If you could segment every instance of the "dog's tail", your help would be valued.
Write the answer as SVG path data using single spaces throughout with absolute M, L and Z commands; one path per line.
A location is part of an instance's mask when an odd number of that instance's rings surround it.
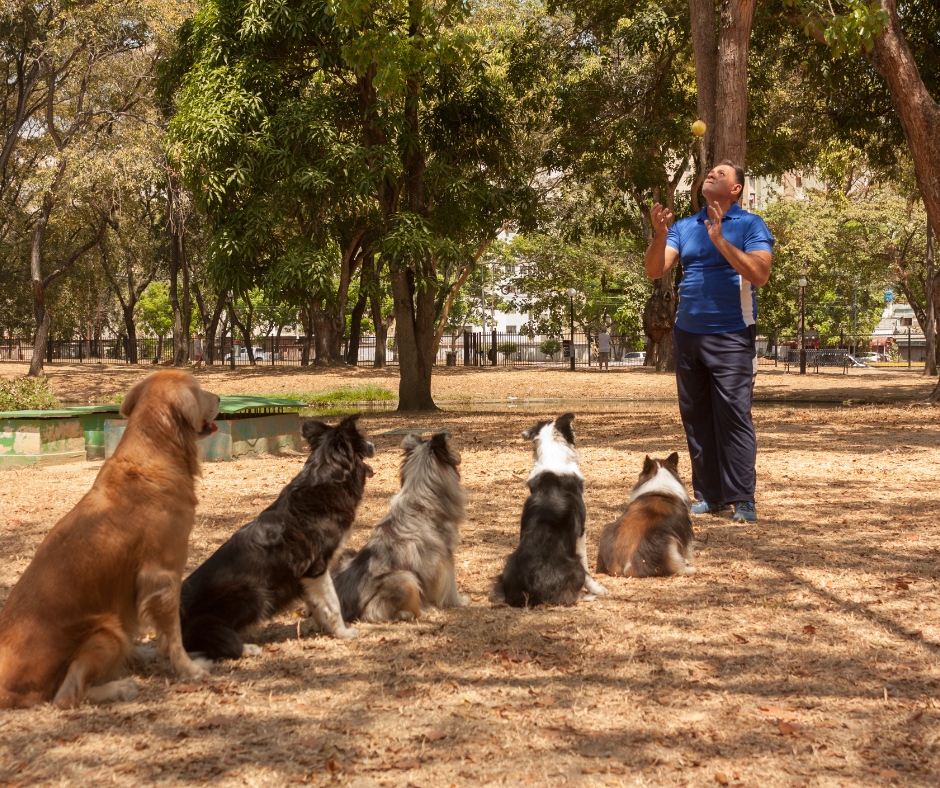
M 664 562 L 669 574 L 680 575 L 694 574 L 696 570 L 690 563 L 692 555 L 690 545 L 685 546 L 685 550 L 676 537 L 670 537 L 668 546 L 665 551 Z
M 183 632 L 183 644 L 187 652 L 200 654 L 211 660 L 226 659 L 238 659 L 243 656 L 244 645 L 240 635 L 233 629 L 225 624 L 217 618 L 208 615 L 194 617 L 186 622 L 186 628 Z
M 406 570 L 398 570 L 372 579 L 370 597 L 363 606 L 360 617 L 362 621 L 375 622 L 394 620 L 417 619 L 421 613 L 421 603 L 420 582 L 415 574 Z

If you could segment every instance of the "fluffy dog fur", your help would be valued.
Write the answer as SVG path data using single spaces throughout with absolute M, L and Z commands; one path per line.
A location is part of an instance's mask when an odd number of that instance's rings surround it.
M 178 602 L 196 504 L 194 477 L 199 474 L 196 435 L 214 432 L 220 398 L 202 390 L 190 374 L 177 370 L 158 371 L 133 387 L 123 401 L 120 413 L 129 420 L 115 454 L 104 463 L 89 493 L 50 530 L 0 612 L 0 707 L 25 707 L 51 700 L 60 707 L 71 707 L 86 699 L 95 702 L 133 699 L 138 689 L 132 680 L 115 680 L 131 652 L 140 617 L 150 621 L 158 633 L 158 645 L 177 675 L 192 680 L 207 676 L 205 666 L 192 661 L 182 647 Z
M 355 415 L 332 427 L 318 421 L 305 421 L 301 429 L 312 450 L 301 472 L 282 490 L 276 501 L 236 533 L 183 582 L 181 613 L 185 648 L 213 659 L 232 659 L 261 653 L 256 645 L 243 644 L 240 634 L 263 623 L 301 598 L 319 625 L 342 639 L 356 638 L 358 630 L 346 627 L 328 569 L 332 556 L 346 542 L 371 469 L 362 460 L 375 455 L 374 445 L 359 434 Z
M 523 506 L 519 546 L 508 558 L 501 576 L 495 581 L 491 599 L 519 607 L 542 604 L 571 605 L 584 598 L 582 589 L 586 588 L 591 595 L 606 594 L 607 590 L 592 580 L 588 568 L 585 538 L 586 509 L 583 497 L 584 480 L 580 470 L 572 422 L 575 414 L 567 413 L 552 421 L 539 422 L 522 433 L 522 437 L 533 442 L 535 463 L 527 482 L 531 494 Z
M 364 548 L 358 552 L 348 550 L 333 572 L 334 582 L 345 619 L 373 622 L 419 618 L 423 606 L 433 605 L 441 608 L 466 606 L 471 600 L 459 594 L 455 580 L 454 553 L 458 540 L 458 526 L 465 517 L 465 498 L 457 468 L 461 456 L 446 445 L 451 435 L 439 434 L 426 441 L 411 434 L 403 441 L 404 455 L 400 472 L 401 489 L 392 500 L 389 512 L 376 526 Z
M 691 566 L 693 533 L 690 515 L 691 502 L 678 474 L 678 454 L 674 453 L 664 460 L 646 457 L 638 482 L 631 495 L 626 512 L 616 521 L 605 525 L 601 535 L 596 572 L 633 577 L 645 577 L 695 573 L 695 569 Z

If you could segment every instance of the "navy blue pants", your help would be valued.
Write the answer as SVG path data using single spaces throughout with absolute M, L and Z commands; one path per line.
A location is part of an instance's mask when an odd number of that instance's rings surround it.
M 737 331 L 717 334 L 693 334 L 675 327 L 673 331 L 674 353 L 680 412 L 686 433 L 692 469 L 692 481 L 695 498 L 710 503 L 720 504 L 754 500 L 756 477 L 756 437 L 751 413 L 756 362 L 756 326 Z

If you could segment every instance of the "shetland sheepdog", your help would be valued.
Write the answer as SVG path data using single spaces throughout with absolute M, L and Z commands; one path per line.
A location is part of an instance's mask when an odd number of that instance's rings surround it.
M 539 422 L 523 432 L 521 437 L 533 442 L 534 465 L 527 482 L 531 494 L 523 505 L 519 545 L 508 558 L 501 576 L 495 580 L 491 600 L 518 607 L 533 606 L 540 604 L 569 605 L 609 592 L 593 580 L 589 572 L 585 539 L 586 508 L 583 497 L 584 481 L 580 468 L 572 422 L 575 414 L 567 413 L 554 420 Z M 592 596 L 583 596 L 584 588 Z
M 646 458 L 637 483 L 631 494 L 626 512 L 617 520 L 604 526 L 601 536 L 596 572 L 631 577 L 645 577 L 695 573 L 695 568 L 691 566 L 693 533 L 690 516 L 691 502 L 678 474 L 678 453 L 673 453 L 665 459 Z
M 408 435 L 403 442 L 404 455 L 400 472 L 401 489 L 392 500 L 389 511 L 376 526 L 364 547 L 359 551 L 347 550 L 331 571 L 345 621 L 361 620 L 371 622 L 417 619 L 425 608 L 432 605 L 441 608 L 467 606 L 471 599 L 459 593 L 455 577 L 454 552 L 458 543 L 458 526 L 465 518 L 465 495 L 460 483 L 460 455 L 448 446 L 451 436 L 445 432 L 425 441 L 417 435 Z

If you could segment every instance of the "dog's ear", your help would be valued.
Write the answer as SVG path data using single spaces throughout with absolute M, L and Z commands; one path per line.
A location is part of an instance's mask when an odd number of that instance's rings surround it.
M 641 474 L 646 475 L 651 474 L 655 469 L 655 464 L 649 455 L 646 455 L 643 466 Z
M 521 437 L 530 441 L 534 440 L 544 425 L 549 422 L 543 421 L 542 422 L 538 422 L 521 433 Z
M 193 428 L 198 434 L 201 430 L 203 422 L 201 405 L 198 393 L 198 385 L 193 382 L 180 382 L 175 388 L 175 395 L 173 405 L 180 414 Z
M 420 435 L 415 433 L 410 433 L 403 439 L 402 447 L 406 454 L 410 453 L 415 449 L 421 445 L 423 441 Z
M 430 441 L 430 447 L 440 461 L 447 462 L 451 461 L 451 452 L 447 445 L 451 438 L 450 433 L 439 433 L 433 435 Z
M 307 440 L 311 450 L 315 448 L 324 435 L 331 428 L 322 422 L 315 420 L 307 420 L 302 422 L 301 429 L 302 436 Z
M 572 425 L 572 423 L 575 418 L 575 414 L 570 412 L 562 415 L 555 420 L 555 427 L 569 443 L 573 445 L 575 442 L 575 437 Z
M 361 414 L 357 413 L 350 415 L 343 419 L 338 426 L 338 429 L 358 431 L 357 423 Z
M 678 470 L 679 458 L 679 454 L 676 452 L 674 452 L 667 457 L 667 464 L 674 470 Z
M 119 414 L 126 419 L 131 415 L 145 387 L 149 385 L 150 375 L 148 377 L 135 384 L 122 399 Z

